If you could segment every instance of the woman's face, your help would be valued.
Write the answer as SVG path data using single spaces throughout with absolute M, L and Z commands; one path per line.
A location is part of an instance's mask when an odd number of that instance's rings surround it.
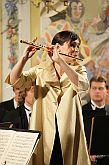
M 79 40 L 76 40 L 70 44 L 69 42 L 65 42 L 61 47 L 60 45 L 59 51 L 62 53 L 66 54 L 70 56 L 71 56 L 73 57 L 63 56 L 63 57 L 67 63 L 71 63 L 74 62 L 76 57 L 78 57 L 79 53 L 79 50 L 80 44 Z
M 78 2 L 72 2 L 71 7 L 72 8 L 71 12 L 72 20 L 77 21 L 79 21 L 83 13 L 83 6 L 81 2 L 76 3 Z

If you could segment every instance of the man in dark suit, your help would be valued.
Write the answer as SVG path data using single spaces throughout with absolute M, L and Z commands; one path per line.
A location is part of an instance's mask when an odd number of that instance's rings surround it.
M 5 101 L 0 103 L 0 123 L 9 122 L 11 122 L 13 124 L 12 128 L 24 129 L 28 129 L 29 127 L 30 118 L 32 110 L 32 108 L 34 100 L 34 83 L 33 81 L 31 85 L 28 85 L 28 83 L 25 84 L 25 87 L 22 92 L 19 88 L 18 88 L 14 86 L 13 89 L 14 93 L 15 93 L 14 97 L 10 100 Z
M 97 77 L 93 77 L 90 81 L 90 88 L 89 90 L 90 100 L 87 104 L 83 105 L 82 109 L 84 125 L 85 132 L 88 148 L 90 151 L 90 144 L 91 134 L 93 123 L 93 119 L 97 117 L 98 116 L 102 116 L 109 115 L 109 106 L 105 104 L 106 98 L 107 96 L 106 81 L 103 77 L 99 76 L 95 76 Z M 105 157 L 106 158 L 98 159 L 98 161 L 96 155 L 93 155 L 91 156 L 90 157 L 92 161 L 92 163 L 96 163 L 98 165 L 109 165 L 109 158 Z
M 25 95 L 23 90 L 22 92 L 19 88 L 13 87 L 13 91 L 15 95 L 14 96 L 12 99 L 5 101 L 1 102 L 0 105 L 0 123 L 7 122 L 11 122 L 12 124 L 15 117 L 16 113 L 15 115 L 16 108 L 24 103 L 24 99 Z

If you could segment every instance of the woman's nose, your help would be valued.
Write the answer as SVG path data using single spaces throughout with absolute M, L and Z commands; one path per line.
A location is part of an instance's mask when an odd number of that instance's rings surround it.
M 77 46 L 74 48 L 77 53 L 79 51 L 79 47 Z

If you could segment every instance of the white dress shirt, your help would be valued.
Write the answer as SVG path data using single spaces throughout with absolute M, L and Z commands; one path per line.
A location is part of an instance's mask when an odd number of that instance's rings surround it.
M 30 107 L 25 104 L 24 104 L 27 117 L 28 121 L 28 123 L 29 123 L 31 115 L 31 109 L 32 111 L 31 107 Z
M 15 110 L 18 106 L 18 104 L 15 99 L 13 99 L 14 103 Z
M 91 100 L 92 111 L 93 110 L 97 109 L 95 108 L 100 108 L 100 109 L 105 107 L 105 104 L 99 107 L 98 105 L 93 102 L 93 100 Z

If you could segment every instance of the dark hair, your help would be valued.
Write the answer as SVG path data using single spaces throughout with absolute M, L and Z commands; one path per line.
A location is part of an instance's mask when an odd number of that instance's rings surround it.
M 106 79 L 102 76 L 94 76 L 96 77 L 92 77 L 90 81 L 90 88 L 92 83 L 93 82 L 104 82 L 106 85 Z M 107 85 L 106 86 L 107 88 Z
M 70 43 L 70 44 L 74 41 L 78 39 L 80 43 L 81 41 L 78 35 L 75 33 L 71 31 L 60 31 L 62 32 L 58 32 L 53 38 L 52 41 L 52 45 L 56 45 L 54 44 L 58 43 L 61 45 L 62 45 L 66 42 L 69 41 Z

